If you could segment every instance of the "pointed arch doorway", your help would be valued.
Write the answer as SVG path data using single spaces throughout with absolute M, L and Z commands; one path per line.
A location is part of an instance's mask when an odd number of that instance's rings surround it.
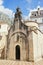
M 16 47 L 16 60 L 20 60 L 20 46 L 18 44 Z

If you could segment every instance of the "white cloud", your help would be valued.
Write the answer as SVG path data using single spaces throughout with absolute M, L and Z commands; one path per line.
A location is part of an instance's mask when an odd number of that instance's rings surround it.
M 3 3 L 3 0 L 0 0 L 0 5 L 4 4 Z
M 8 8 L 3 7 L 5 6 L 0 6 L 0 11 L 10 16 L 13 16 L 13 11 Z
M 33 1 L 31 0 L 25 0 L 29 3 L 31 3 Z
M 15 16 L 14 15 L 13 10 L 8 9 L 10 8 L 5 8 L 3 5 L 3 1 L 5 0 L 0 0 L 0 12 L 2 12 L 6 14 L 11 17 Z

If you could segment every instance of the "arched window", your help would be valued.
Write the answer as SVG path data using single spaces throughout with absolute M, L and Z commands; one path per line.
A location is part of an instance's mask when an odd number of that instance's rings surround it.
M 18 44 L 16 47 L 16 60 L 20 60 L 20 46 Z

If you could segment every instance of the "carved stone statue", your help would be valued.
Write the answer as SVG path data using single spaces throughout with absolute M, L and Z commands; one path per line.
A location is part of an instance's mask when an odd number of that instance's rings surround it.
M 21 12 L 19 7 L 18 9 L 17 7 L 15 15 L 15 19 L 17 19 L 21 20 L 22 18 L 21 14 L 23 13 Z

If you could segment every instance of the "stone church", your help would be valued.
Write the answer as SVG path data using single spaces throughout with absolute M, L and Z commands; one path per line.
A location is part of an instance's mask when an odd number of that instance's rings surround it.
M 22 20 L 22 15 L 21 15 L 22 13 L 19 8 L 16 9 L 16 12 L 14 17 L 14 22 L 13 22 L 13 25 L 10 28 L 8 32 L 8 35 L 7 35 L 7 43 L 5 45 L 3 53 L 2 53 L 2 58 L 4 57 L 5 60 L 2 60 L 0 62 L 1 65 L 3 64 L 4 65 L 3 62 L 5 63 L 5 65 L 14 65 L 15 64 L 15 65 L 22 65 L 23 64 L 23 65 L 26 65 L 27 64 L 27 65 L 38 65 L 39 64 L 39 65 L 42 65 L 43 64 L 43 58 L 42 58 L 43 57 L 43 49 L 42 48 L 43 48 L 43 33 L 40 31 L 40 29 L 39 30 L 38 23 L 35 21 L 35 22 L 34 21 L 24 21 Z M 15 62 L 15 63 L 14 62 Z M 2 64 L 1 63 L 2 63 Z M 17 64 L 16 64 L 17 63 Z
M 28 37 L 29 39 L 28 34 L 29 36 L 28 30 L 28 26 L 25 25 L 24 22 L 22 22 L 21 10 L 20 12 L 18 7 L 17 10 L 18 11 L 16 11 L 13 25 L 9 31 L 8 45 L 8 54 L 7 52 L 8 56 L 7 54 L 7 59 L 20 60 L 24 61 L 22 60 L 26 61 L 27 60 L 28 62 L 29 58 L 29 42 Z M 33 54 L 32 53 L 32 55 L 33 55 Z M 31 61 L 31 58 L 30 59 Z

